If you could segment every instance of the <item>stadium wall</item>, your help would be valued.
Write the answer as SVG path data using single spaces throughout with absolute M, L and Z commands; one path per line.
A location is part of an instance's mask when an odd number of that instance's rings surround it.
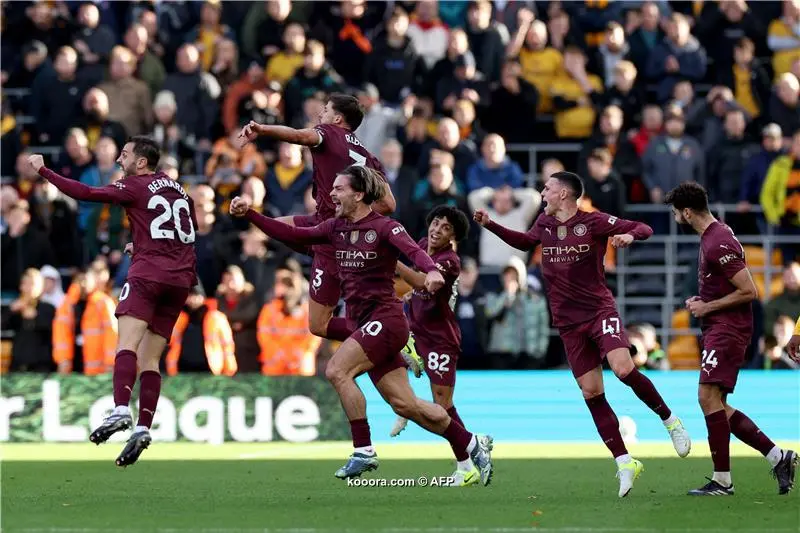
M 153 437 L 160 441 L 239 442 L 350 440 L 349 428 L 335 393 L 323 378 L 240 376 L 234 378 L 184 375 L 165 379 L 154 425 Z M 491 433 L 497 440 L 520 442 L 596 442 L 598 437 L 571 373 L 564 371 L 509 372 L 459 372 L 455 403 L 463 420 L 472 430 Z M 5 375 L 0 383 L 0 441 L 27 442 L 87 441 L 90 429 L 98 424 L 107 410 L 113 407 L 111 376 L 46 376 L 30 374 Z M 745 410 L 772 439 L 800 441 L 800 375 L 794 372 L 743 371 L 730 403 Z M 663 441 L 665 434 L 660 421 L 613 374 L 606 374 L 606 393 L 620 420 L 624 436 L 630 441 Z M 705 424 L 696 400 L 697 371 L 677 371 L 648 374 L 695 439 L 706 439 Z M 386 442 L 395 417 L 365 376 L 358 380 L 367 398 L 373 441 Z M 435 441 L 439 438 L 409 424 L 401 441 Z M 421 397 L 430 398 L 428 380 L 413 380 L 412 385 Z

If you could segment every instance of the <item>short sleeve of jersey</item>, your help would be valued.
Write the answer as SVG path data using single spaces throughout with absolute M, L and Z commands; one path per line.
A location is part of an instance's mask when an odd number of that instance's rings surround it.
M 735 239 L 731 238 L 709 243 L 708 247 L 705 252 L 706 260 L 718 266 L 719 269 L 727 279 L 733 278 L 738 272 L 747 267 L 741 246 Z

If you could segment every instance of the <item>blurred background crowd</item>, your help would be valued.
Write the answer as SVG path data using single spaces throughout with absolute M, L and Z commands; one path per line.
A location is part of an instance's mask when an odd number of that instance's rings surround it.
M 501 224 L 525 231 L 540 211 L 542 179 L 561 169 L 576 170 L 587 183 L 582 208 L 648 221 L 659 235 L 677 235 L 666 211 L 640 208 L 661 203 L 665 192 L 686 179 L 701 182 L 738 235 L 779 236 L 774 246 L 745 245 L 750 263 L 773 274 L 756 273 L 761 292 L 749 367 L 796 368 L 783 351 L 800 310 L 800 68 L 800 1 L 476 1 L 312 2 L 52 1 L 2 2 L 2 202 L 0 206 L 3 370 L 99 374 L 110 370 L 116 345 L 115 301 L 131 260 L 121 252 L 131 236 L 122 208 L 76 202 L 36 176 L 26 162 L 27 153 L 42 152 L 53 170 L 89 185 L 105 185 L 121 178 L 114 159 L 129 135 L 150 134 L 164 149 L 159 169 L 185 184 L 198 209 L 197 247 L 200 288 L 188 298 L 164 359 L 165 371 L 317 375 L 333 347 L 307 330 L 307 257 L 300 256 L 227 215 L 228 203 L 235 194 L 248 195 L 255 208 L 273 216 L 312 213 L 310 156 L 307 150 L 263 138 L 239 150 L 235 138 L 249 120 L 302 128 L 314 124 L 328 93 L 345 92 L 357 95 L 367 113 L 356 134 L 383 162 L 397 202 L 396 217 L 418 238 L 425 234 L 424 216 L 434 206 L 447 203 L 468 212 L 483 207 Z M 564 368 L 563 348 L 551 325 L 538 268 L 540 255 L 516 252 L 476 226 L 459 248 L 463 264 L 456 310 L 464 337 L 460 368 Z M 623 311 L 639 366 L 654 369 L 697 368 L 697 335 L 665 336 L 665 330 L 688 331 L 694 323 L 671 302 L 667 320 L 651 306 Z M 607 254 L 606 268 L 613 291 L 623 291 L 628 301 L 659 302 L 666 294 L 664 276 L 645 269 L 673 260 L 644 246 L 638 256 Z M 687 271 L 669 283 L 677 305 L 696 292 L 696 243 L 676 250 Z M 643 275 L 618 285 L 616 273 L 629 265 L 643 265 Z

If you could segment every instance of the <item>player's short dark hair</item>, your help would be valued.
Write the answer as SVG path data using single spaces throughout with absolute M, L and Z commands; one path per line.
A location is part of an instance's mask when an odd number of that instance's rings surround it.
M 348 126 L 354 131 L 359 127 L 364 117 L 364 110 L 356 97 L 349 95 L 338 93 L 334 93 L 327 99 L 331 104 L 334 111 L 341 114 Z
M 466 236 L 469 229 L 469 220 L 466 214 L 457 208 L 446 205 L 440 205 L 433 208 L 428 214 L 426 218 L 426 226 L 429 227 L 433 220 L 437 218 L 444 218 L 452 225 L 456 241 L 462 241 Z
M 350 186 L 354 191 L 364 193 L 363 202 L 369 205 L 382 198 L 385 193 L 385 186 L 381 174 L 377 171 L 364 166 L 351 165 L 338 174 L 349 176 Z
M 690 181 L 682 183 L 667 193 L 664 202 L 665 204 L 670 205 L 679 210 L 682 210 L 687 208 L 699 213 L 709 212 L 708 199 L 707 193 L 703 186 L 695 182 Z
M 558 180 L 561 184 L 566 186 L 572 190 L 576 199 L 578 199 L 584 194 L 584 186 L 580 177 L 574 173 L 566 171 L 561 171 L 553 174 L 550 177 Z
M 144 157 L 147 161 L 147 167 L 154 170 L 157 166 L 161 158 L 160 150 L 158 144 L 152 139 L 146 136 L 133 136 L 126 141 L 133 144 L 133 154 L 139 157 Z

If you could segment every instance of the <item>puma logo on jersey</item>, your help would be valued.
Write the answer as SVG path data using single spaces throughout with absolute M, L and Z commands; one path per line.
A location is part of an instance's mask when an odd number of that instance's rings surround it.
M 552 236 L 552 233 L 550 228 L 548 227 L 546 227 L 545 230 L 548 234 Z

